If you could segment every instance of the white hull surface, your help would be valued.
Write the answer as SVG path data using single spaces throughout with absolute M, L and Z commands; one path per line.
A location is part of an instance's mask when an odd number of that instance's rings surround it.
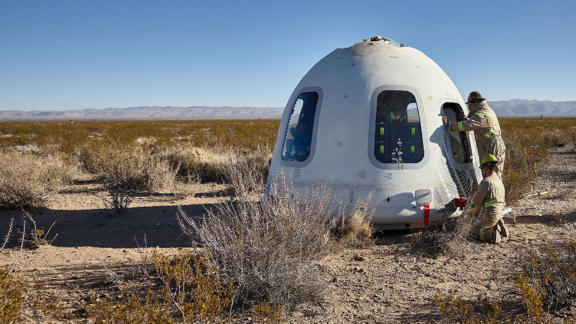
M 317 180 L 318 176 L 331 179 L 334 193 L 351 207 L 357 199 L 363 199 L 373 191 L 373 202 L 377 204 L 373 217 L 374 226 L 384 228 L 400 228 L 417 227 L 441 218 L 457 215 L 461 212 L 454 206 L 454 199 L 467 196 L 475 187 L 479 178 L 476 146 L 472 134 L 455 132 L 449 133 L 442 123 L 442 114 L 456 122 L 468 113 L 464 102 L 455 85 L 438 65 L 418 50 L 375 35 L 348 48 L 336 49 L 321 60 L 303 77 L 288 101 L 280 125 L 271 164 L 268 187 L 280 170 L 303 190 Z

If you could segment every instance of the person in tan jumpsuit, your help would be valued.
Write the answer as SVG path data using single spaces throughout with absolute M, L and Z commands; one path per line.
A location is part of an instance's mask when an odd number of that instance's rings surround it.
M 463 121 L 456 123 L 447 122 L 447 117 L 443 116 L 444 125 L 452 131 L 474 131 L 476 136 L 476 141 L 479 157 L 483 157 L 487 154 L 491 154 L 499 160 L 496 166 L 496 172 L 501 179 L 504 167 L 506 148 L 502 139 L 500 126 L 496 114 L 488 105 L 485 98 L 477 91 L 473 91 L 469 95 L 466 103 L 470 111 Z
M 483 241 L 489 241 L 495 244 L 501 243 L 502 237 L 508 237 L 509 233 L 502 217 L 502 212 L 505 202 L 505 189 L 500 177 L 496 173 L 497 158 L 491 154 L 486 154 L 481 161 L 481 168 L 483 179 L 479 185 L 477 191 L 472 199 L 472 208 L 466 211 L 462 217 L 475 213 L 478 209 L 482 210 L 480 214 L 482 218 L 481 223 L 473 228 L 471 233 L 473 237 Z

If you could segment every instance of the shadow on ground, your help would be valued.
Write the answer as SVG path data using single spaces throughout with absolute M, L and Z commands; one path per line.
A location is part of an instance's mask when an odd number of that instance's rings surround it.
M 178 208 L 177 206 L 130 207 L 125 214 L 117 215 L 109 209 L 69 210 L 33 209 L 27 211 L 35 220 L 37 229 L 42 229 L 46 231 L 53 225 L 47 237 L 49 241 L 57 234 L 52 244 L 54 246 L 69 247 L 80 247 L 135 248 L 143 245 L 145 238 L 147 246 L 160 247 L 186 247 L 191 245 L 190 240 L 183 233 L 178 224 L 176 215 Z M 0 215 L 0 235 L 2 239 L 6 237 L 11 219 L 15 221 L 7 247 L 19 246 L 25 225 L 27 234 L 33 229 L 33 223 L 24 217 L 22 211 L 2 211 Z M 212 208 L 214 205 L 185 205 L 181 207 L 187 215 L 193 217 L 201 217 L 204 213 L 206 208 Z

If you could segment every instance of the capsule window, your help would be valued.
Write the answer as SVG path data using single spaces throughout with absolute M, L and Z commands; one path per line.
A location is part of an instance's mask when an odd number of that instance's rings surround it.
M 448 131 L 452 155 L 455 161 L 462 167 L 463 167 L 472 162 L 472 153 L 469 139 L 466 132 L 452 131 Z M 465 119 L 465 115 L 462 108 L 458 103 L 447 102 L 442 105 L 444 115 L 447 117 L 448 121 L 455 124 Z
M 282 160 L 286 161 L 305 162 L 312 152 L 312 142 L 314 122 L 319 96 L 317 92 L 304 92 L 298 96 L 292 109 L 285 134 L 282 152 Z
M 379 93 L 377 99 L 376 120 L 374 148 L 374 154 L 377 160 L 382 163 L 418 163 L 423 159 L 424 155 L 423 144 L 420 120 L 416 98 L 412 93 L 405 91 L 387 90 Z

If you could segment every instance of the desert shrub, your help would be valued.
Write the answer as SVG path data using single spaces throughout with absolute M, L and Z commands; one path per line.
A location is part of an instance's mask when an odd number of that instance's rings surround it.
M 501 118 L 500 123 L 503 130 L 503 138 L 507 147 L 506 162 L 503 181 L 506 191 L 506 200 L 509 204 L 521 198 L 533 189 L 538 170 L 537 165 L 548 161 L 551 148 L 566 146 L 576 135 L 576 128 L 573 127 L 574 123 L 574 119 L 568 118 L 546 118 L 542 119 L 530 118 Z
M 177 180 L 182 178 L 178 176 L 178 166 L 172 166 L 170 162 L 167 159 L 163 158 L 159 155 L 150 155 L 145 158 L 145 177 L 147 181 L 146 189 L 150 191 L 175 190 Z M 182 180 L 189 183 L 190 182 L 189 178 Z
M 430 226 L 416 229 L 413 235 L 411 246 L 412 251 L 430 257 L 436 257 L 440 255 L 456 255 L 462 253 L 466 248 L 466 243 L 469 239 L 472 228 L 480 222 L 482 218 L 475 215 L 470 215 L 462 217 L 453 217 L 434 222 Z
M 503 179 L 506 192 L 506 202 L 510 204 L 518 200 L 531 191 L 535 183 L 537 169 L 535 167 L 536 162 L 545 161 L 548 156 L 549 147 L 544 139 L 542 130 L 537 130 L 537 127 L 542 127 L 536 121 L 523 119 L 523 120 L 518 119 L 515 123 L 511 124 L 506 123 L 510 120 L 503 120 L 504 136 L 503 138 L 506 145 L 506 161 Z
M 135 197 L 138 192 L 149 189 L 149 182 L 146 172 L 146 157 L 140 149 L 125 149 L 112 147 L 108 151 L 100 152 L 100 154 L 82 154 L 90 162 L 85 164 L 89 170 L 95 173 L 97 180 L 108 194 L 103 200 L 118 213 L 123 213 L 128 207 Z
M 321 294 L 325 286 L 311 262 L 322 253 L 327 245 L 333 221 L 330 216 L 334 210 L 330 182 L 320 180 L 309 187 L 304 194 L 282 176 L 280 184 L 272 184 L 270 199 L 258 201 L 248 200 L 235 203 L 227 201 L 207 211 L 202 221 L 189 217 L 179 208 L 178 219 L 181 227 L 194 243 L 203 246 L 209 254 L 213 256 L 224 280 L 233 282 L 237 289 L 237 298 L 244 303 L 255 305 L 266 301 L 275 306 L 290 308 L 300 303 L 312 302 L 317 303 L 321 301 Z
M 56 238 L 59 234 L 51 235 L 50 233 L 52 228 L 56 222 L 51 223 L 49 227 L 47 228 L 38 224 L 34 218 L 32 214 L 22 209 L 24 219 L 29 220 L 32 224 L 31 228 L 28 234 L 28 241 L 32 248 L 37 248 L 41 246 L 50 245 Z
M 91 323 L 98 324 L 114 324 L 137 323 L 151 323 L 155 324 L 166 323 L 175 323 L 172 313 L 166 309 L 166 301 L 168 297 L 165 291 L 155 293 L 151 290 L 149 290 L 143 302 L 136 294 L 126 303 L 115 303 L 103 300 L 93 300 L 91 305 L 87 307 L 88 312 Z
M 228 322 L 230 318 L 224 318 L 220 315 L 223 309 L 230 306 L 234 292 L 233 286 L 221 283 L 217 269 L 209 256 L 196 256 L 187 251 L 179 250 L 177 255 L 170 257 L 154 252 L 153 259 L 157 274 L 164 286 L 156 292 L 149 290 L 143 302 L 136 294 L 126 303 L 114 303 L 107 301 L 98 301 L 94 300 L 88 308 L 89 316 L 92 323 L 202 323 Z
M 271 159 L 271 151 L 269 146 L 261 146 L 257 147 L 252 150 L 240 149 L 219 146 L 210 148 L 204 148 L 177 146 L 178 147 L 168 148 L 162 153 L 172 166 L 173 169 L 178 168 L 180 177 L 184 178 L 192 176 L 197 178 L 203 182 L 217 182 L 230 184 L 236 194 L 241 195 L 253 192 L 258 192 L 262 191 L 265 185 Z
M 436 295 L 436 302 L 444 319 L 449 322 L 474 323 L 552 323 L 554 318 L 552 311 L 558 311 L 572 305 L 576 292 L 576 242 L 571 243 L 553 248 L 547 247 L 525 252 L 519 254 L 521 272 L 516 275 L 514 286 L 518 289 L 524 312 L 513 316 L 502 313 L 500 303 L 492 302 L 486 297 L 478 297 L 478 303 L 474 306 L 468 301 L 450 295 L 444 296 Z M 569 323 L 576 323 L 576 317 L 572 316 L 565 319 Z
M 173 190 L 176 186 L 178 167 L 173 167 L 170 162 L 160 154 L 155 154 L 151 149 L 140 146 L 122 146 L 115 142 L 97 152 L 92 146 L 84 147 L 81 153 L 81 160 L 86 170 L 95 174 L 97 180 L 108 194 L 103 200 L 118 213 L 124 212 L 133 200 L 138 192 L 148 192 L 166 189 Z
M 234 293 L 234 287 L 232 284 L 222 283 L 218 276 L 219 272 L 210 256 L 194 256 L 192 253 L 181 250 L 178 255 L 171 257 L 167 257 L 161 254 L 154 253 L 153 260 L 158 275 L 164 284 L 164 287 L 170 298 L 177 305 L 183 319 L 187 322 L 197 322 L 208 323 L 216 321 L 223 309 L 227 307 L 231 304 Z
M 280 120 L 190 120 L 162 121 L 154 121 L 75 121 L 71 123 L 67 121 L 49 122 L 0 122 L 0 147 L 34 144 L 43 149 L 47 146 L 57 147 L 62 152 L 72 155 L 75 151 L 84 146 L 92 143 L 99 147 L 105 147 L 108 140 L 124 145 L 130 145 L 139 142 L 156 147 L 160 146 L 171 147 L 177 144 L 185 144 L 192 147 L 209 147 L 218 146 L 253 149 L 259 146 L 274 144 Z M 150 141 L 141 139 L 154 139 Z
M 478 297 L 476 307 L 465 300 L 450 295 L 446 296 L 436 295 L 435 299 L 444 320 L 450 323 L 455 322 L 469 324 L 481 324 L 485 323 L 489 324 L 504 323 L 508 322 L 502 315 L 502 310 L 498 303 L 493 302 L 488 296 Z
M 554 147 L 563 147 L 570 143 L 571 141 L 571 136 L 568 136 L 570 135 L 566 133 L 566 130 L 559 128 L 554 128 L 556 129 L 551 129 L 547 131 L 542 134 L 543 138 L 543 141 L 549 145 L 547 146 Z
M 257 317 L 257 323 L 284 323 L 282 316 L 282 306 L 275 307 L 271 305 L 266 301 L 262 302 L 264 303 L 254 306 L 254 310 Z
M 531 284 L 529 279 L 520 273 L 514 283 L 515 287 L 519 289 L 523 305 L 525 308 L 525 313 L 519 314 L 503 313 L 500 303 L 492 301 L 488 296 L 478 296 L 476 302 L 471 302 L 461 298 L 457 298 L 451 295 L 442 296 L 436 294 L 435 299 L 444 320 L 449 323 L 455 322 L 468 324 L 499 323 L 553 323 L 553 316 L 544 310 L 542 301 L 545 295 L 544 291 L 540 286 Z M 566 318 L 566 323 L 572 323 L 576 320 L 574 317 Z
M 178 175 L 184 178 L 192 176 L 197 178 L 203 182 L 223 182 L 226 177 L 224 167 L 226 161 L 231 159 L 228 153 L 222 151 L 224 150 L 176 146 L 178 147 L 166 149 L 164 154 L 166 158 L 170 163 L 173 169 L 179 169 Z
M 514 283 L 516 287 L 519 288 L 522 298 L 523 304 L 528 313 L 517 316 L 517 320 L 524 323 L 552 323 L 552 318 L 544 309 L 544 300 L 546 293 L 544 289 L 538 283 L 534 284 L 531 283 L 529 278 L 522 273 L 519 273 Z
M 544 247 L 535 251 L 531 250 L 523 253 L 521 258 L 522 278 L 529 279 L 529 282 L 536 290 L 541 289 L 542 303 L 543 308 L 547 310 L 558 310 L 571 305 L 572 301 L 576 298 L 576 242 L 571 242 L 559 247 Z M 523 286 L 528 285 L 527 280 L 519 280 Z
M 503 183 L 505 187 L 506 195 L 506 202 L 510 204 L 520 199 L 532 190 L 537 176 L 535 166 L 537 161 L 539 162 L 538 150 L 535 147 L 532 151 L 529 147 L 524 146 L 513 138 L 509 138 L 506 140 L 506 146 L 507 148 L 505 169 L 503 175 Z
M 262 194 L 264 190 L 272 157 L 272 153 L 269 147 L 258 147 L 256 150 L 245 153 L 237 150 L 231 151 L 227 159 L 223 165 L 223 173 L 225 182 L 231 185 L 235 195 L 244 196 L 251 194 L 251 193 Z
M 20 315 L 24 300 L 23 293 L 24 290 L 23 285 L 20 280 L 13 276 L 6 270 L 0 268 L 0 323 L 19 323 L 21 318 Z
M 54 193 L 57 188 L 63 183 L 66 177 L 68 167 L 61 160 L 51 157 L 44 157 L 31 154 L 25 154 L 14 151 L 0 151 L 0 208 L 14 209 L 26 206 L 31 206 L 40 207 L 45 205 L 47 197 Z
M 373 233 L 372 220 L 371 216 L 376 206 L 371 200 L 374 193 L 370 193 L 366 199 L 361 199 L 357 200 L 351 211 L 347 212 L 342 208 L 339 212 L 336 221 L 331 229 L 331 234 L 334 239 L 339 245 L 350 248 L 365 248 L 370 246 L 373 244 L 372 235 Z

